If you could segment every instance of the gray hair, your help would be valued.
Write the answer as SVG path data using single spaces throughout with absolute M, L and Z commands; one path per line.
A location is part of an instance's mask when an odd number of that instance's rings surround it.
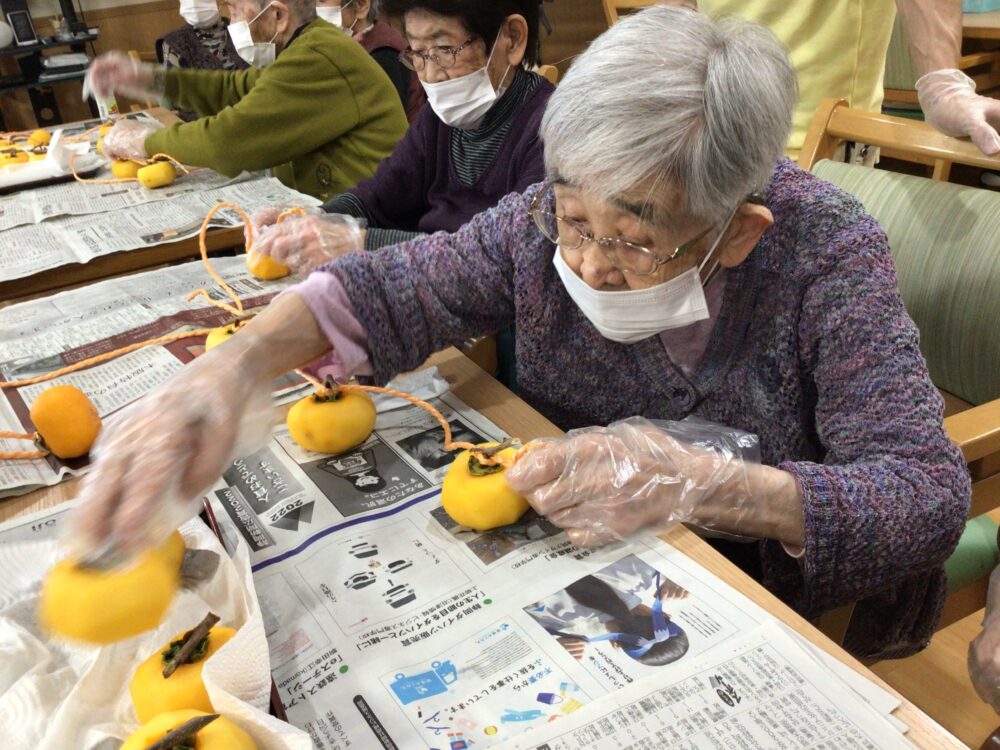
M 797 81 L 784 49 L 768 31 L 756 24 L 730 19 L 716 22 L 693 10 L 661 5 L 630 15 L 596 39 L 574 63 L 550 99 L 541 127 L 547 170 L 601 199 L 609 199 L 641 186 L 650 192 L 660 189 L 675 190 L 683 211 L 693 218 L 716 222 L 724 218 L 751 193 L 763 189 L 784 149 L 791 127 L 791 114 L 797 94 Z

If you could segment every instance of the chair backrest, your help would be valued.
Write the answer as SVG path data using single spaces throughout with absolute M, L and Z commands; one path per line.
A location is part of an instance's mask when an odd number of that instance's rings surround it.
M 620 15 L 625 15 L 621 11 L 629 12 L 641 9 L 656 4 L 656 0 L 602 0 L 605 14 L 609 27 L 615 24 L 619 19 Z
M 971 404 L 981 404 L 1000 398 L 1000 193 L 827 160 L 816 163 L 811 171 L 856 196 L 887 232 L 895 260 L 900 288 L 907 309 L 921 331 L 921 345 L 934 384 Z
M 560 76 L 559 69 L 554 65 L 541 65 L 536 72 L 554 85 L 557 85 Z
M 129 50 L 127 55 L 136 62 L 157 63 L 157 56 L 155 52 L 149 53 L 136 50 Z M 134 111 L 138 111 L 144 109 L 148 109 L 159 106 L 159 102 L 147 99 L 138 105 L 134 105 L 130 108 Z

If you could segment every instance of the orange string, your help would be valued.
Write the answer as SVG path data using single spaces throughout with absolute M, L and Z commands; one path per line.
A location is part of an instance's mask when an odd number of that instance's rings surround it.
M 203 222 L 199 235 L 199 245 L 202 261 L 211 277 L 228 295 L 234 301 L 234 307 L 212 299 L 206 289 L 197 289 L 185 298 L 190 301 L 199 296 L 203 297 L 212 305 L 229 312 L 237 317 L 241 317 L 245 314 L 242 301 L 234 291 L 219 275 L 212 266 L 208 257 L 206 238 L 210 220 L 219 209 L 226 208 L 232 209 L 240 216 L 244 223 L 246 235 L 246 247 L 251 247 L 253 242 L 252 228 L 249 218 L 242 208 L 230 202 L 220 202 L 211 208 Z
M 214 329 L 206 328 L 185 332 L 175 333 L 149 340 L 137 342 L 118 349 L 101 354 L 36 377 L 14 381 L 0 381 L 0 389 L 17 388 L 44 382 L 99 364 L 148 346 L 169 343 L 175 341 L 202 336 L 206 336 Z
M 38 450 L 33 451 L 0 451 L 0 459 L 20 460 L 44 458 L 48 455 L 48 451 Z M 19 433 L 4 431 L 0 431 L 0 439 L 19 439 L 35 441 L 38 435 L 23 433 Z
M 74 136 L 67 136 L 64 140 L 69 143 L 80 142 L 84 140 L 89 140 L 90 133 L 91 134 L 98 131 L 102 128 L 115 125 L 114 124 L 118 119 L 122 119 L 123 115 L 116 118 L 113 117 Z

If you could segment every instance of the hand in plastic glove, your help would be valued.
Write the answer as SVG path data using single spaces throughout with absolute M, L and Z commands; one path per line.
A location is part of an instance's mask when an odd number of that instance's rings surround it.
M 118 121 L 103 138 L 102 147 L 105 156 L 112 159 L 143 161 L 149 157 L 145 145 L 145 140 L 163 126 L 146 122 L 137 122 L 130 120 L 124 119 Z
M 979 696 L 1000 714 L 1000 567 L 993 571 L 990 578 L 988 599 L 982 632 L 971 642 L 968 653 L 968 667 L 971 681 Z
M 162 540 L 175 528 L 198 512 L 200 499 L 233 458 L 256 450 L 267 439 L 274 415 L 271 403 L 271 378 L 255 369 L 256 356 L 249 354 L 249 341 L 239 341 L 244 332 L 193 361 L 158 388 L 107 421 L 91 454 L 94 460 L 93 471 L 85 478 L 66 541 L 74 554 L 111 551 L 129 556 Z
M 316 268 L 339 256 L 364 248 L 365 231 L 357 220 L 352 217 L 336 214 L 291 216 L 263 228 L 256 237 L 251 253 L 262 253 L 287 266 L 297 275 L 306 276 Z
M 529 450 L 507 473 L 508 484 L 525 497 L 536 511 L 567 531 L 570 538 L 577 546 L 597 546 L 625 538 L 647 525 L 665 526 L 682 521 L 731 533 L 801 542 L 803 533 L 802 506 L 794 480 L 787 473 L 747 462 L 756 458 L 756 440 L 750 435 L 701 421 L 656 423 L 640 418 L 633 418 L 602 428 L 572 431 L 565 438 L 542 442 Z
M 84 79 L 83 96 L 87 98 L 92 95 L 99 99 L 108 99 L 116 92 L 137 99 L 161 98 L 165 94 L 162 75 L 157 75 L 156 66 L 135 60 L 123 52 L 114 51 L 102 55 L 93 60 Z
M 972 79 L 957 69 L 944 69 L 931 72 L 921 77 L 916 83 L 919 101 L 928 122 L 944 132 L 956 136 L 970 136 L 975 145 L 984 153 L 990 155 L 1000 151 L 1000 137 L 996 129 L 1000 122 L 1000 101 L 989 97 L 980 96 L 975 93 L 976 84 Z

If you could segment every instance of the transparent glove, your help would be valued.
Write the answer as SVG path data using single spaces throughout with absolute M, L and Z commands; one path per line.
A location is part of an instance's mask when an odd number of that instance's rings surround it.
M 321 207 L 304 207 L 291 203 L 282 202 L 271 206 L 255 210 L 250 216 L 249 227 L 252 231 L 254 238 L 258 237 L 269 227 L 275 224 L 283 213 L 292 209 L 304 211 L 311 215 L 326 215 Z M 295 217 L 289 216 L 281 221 L 286 221 Z M 245 229 L 245 238 L 249 243 L 249 238 Z
M 760 460 L 756 436 L 693 418 L 680 422 L 655 422 L 635 417 L 603 427 L 571 431 L 563 438 L 539 441 L 507 473 L 507 481 L 539 513 L 566 530 L 572 542 L 579 546 L 599 546 L 626 537 L 647 526 L 663 527 L 694 520 L 693 509 L 702 502 L 750 504 L 742 500 L 751 496 L 744 464 Z
M 199 511 L 201 498 L 234 458 L 252 453 L 265 443 L 275 418 L 271 400 L 271 378 L 254 366 L 257 358 L 248 353 L 252 335 L 246 331 L 197 358 L 159 387 L 106 421 L 91 455 L 94 460 L 92 471 L 85 477 L 64 541 L 71 553 L 80 556 L 112 554 L 129 557 L 164 540 L 168 534 Z
M 358 219 L 346 215 L 321 213 L 302 216 L 290 216 L 279 222 L 264 225 L 255 236 L 255 243 L 250 252 L 267 255 L 287 266 L 297 275 L 306 276 L 316 268 L 344 254 L 363 249 L 365 232 L 363 225 Z
M 996 568 L 990 576 L 988 599 L 982 632 L 971 642 L 968 653 L 968 667 L 971 681 L 979 696 L 1000 714 L 1000 568 Z
M 943 69 L 923 75 L 916 83 L 919 102 L 928 122 L 949 135 L 968 136 L 983 153 L 990 155 L 1000 151 L 1000 136 L 995 128 L 1000 124 L 1000 101 L 989 97 L 980 96 L 975 93 L 976 83 L 958 69 Z
M 113 51 L 99 56 L 91 62 L 84 80 L 83 95 L 85 99 L 92 96 L 100 100 L 109 99 L 114 93 L 120 93 L 135 99 L 159 99 L 165 95 L 165 76 L 157 74 L 157 66 L 135 60 L 128 55 L 119 51 Z
M 149 155 L 145 147 L 145 140 L 163 126 L 157 123 L 143 122 L 122 119 L 117 122 L 103 138 L 102 146 L 105 156 L 111 159 L 117 159 L 141 161 L 147 159 Z

